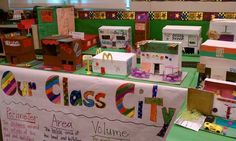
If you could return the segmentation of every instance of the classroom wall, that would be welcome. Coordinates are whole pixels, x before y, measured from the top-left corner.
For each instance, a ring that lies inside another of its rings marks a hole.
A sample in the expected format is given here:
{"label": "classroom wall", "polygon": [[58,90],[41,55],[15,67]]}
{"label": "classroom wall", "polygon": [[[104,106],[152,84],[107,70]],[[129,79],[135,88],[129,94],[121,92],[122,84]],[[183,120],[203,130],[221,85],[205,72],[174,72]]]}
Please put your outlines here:
{"label": "classroom wall", "polygon": [[6,11],[8,10],[8,0],[0,0],[0,9],[4,9],[2,10]]}
{"label": "classroom wall", "polygon": [[236,10],[236,2],[204,2],[204,0],[202,1],[162,1],[144,2],[139,1],[137,2],[131,2],[131,11],[192,11],[211,12],[235,12]]}
{"label": "classroom wall", "polygon": [[[139,1],[134,1],[136,2],[131,1],[131,6],[130,10],[133,11],[195,11],[214,12],[235,12],[236,10],[236,2],[204,2],[204,0],[202,1],[159,1],[148,2],[144,1],[145,2]],[[8,10],[8,0],[0,0],[0,8],[6,10]]]}

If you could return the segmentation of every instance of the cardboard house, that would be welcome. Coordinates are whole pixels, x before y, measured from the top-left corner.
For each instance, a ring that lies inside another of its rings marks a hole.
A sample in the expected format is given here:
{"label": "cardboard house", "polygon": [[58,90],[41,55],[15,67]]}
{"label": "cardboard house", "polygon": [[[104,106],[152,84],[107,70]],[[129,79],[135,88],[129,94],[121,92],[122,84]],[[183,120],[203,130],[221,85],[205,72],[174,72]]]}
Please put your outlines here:
{"label": "cardboard house", "polygon": [[204,77],[212,78],[220,80],[232,81],[236,82],[236,43],[234,42],[225,41],[213,40],[208,40],[202,44],[200,48],[200,64],[198,65],[198,69],[201,77]]}
{"label": "cardboard house", "polygon": [[17,64],[31,61],[35,59],[35,55],[34,50],[33,40],[31,37],[21,36],[12,36],[8,37],[4,37],[3,40],[3,44],[6,57],[7,61],[8,62],[13,64]]}
{"label": "cardboard house", "polygon": [[202,41],[201,34],[201,26],[180,26],[172,25],[168,25],[163,28],[162,33],[163,38],[161,38],[165,41],[177,41],[182,42],[182,46],[185,53],[192,53],[197,54]]}
{"label": "cardboard house", "polygon": [[81,39],[81,41],[82,47],[81,45],[82,51],[85,51],[92,47],[97,45],[99,40],[99,39],[98,35],[89,34],[85,34],[83,39]]}
{"label": "cardboard house", "polygon": [[141,69],[153,75],[161,75],[165,78],[169,77],[172,79],[179,78],[181,74],[180,75],[181,69],[181,63],[182,49],[181,42],[167,41],[159,41],[151,40],[140,46],[141,52],[141,57],[140,55],[141,61]]}
{"label": "cardboard house", "polygon": [[228,41],[232,41],[235,42],[236,40],[236,20],[234,19],[213,19],[210,21],[209,32],[215,32],[218,36],[218,40]]}
{"label": "cardboard house", "polygon": [[99,36],[101,47],[112,48],[125,48],[129,46],[132,46],[132,40],[131,27],[129,26],[102,26],[98,29],[99,35]]}
{"label": "cardboard house", "polygon": [[124,75],[128,75],[131,73],[131,69],[135,67],[136,67],[136,55],[133,53],[129,53],[113,52],[103,51],[92,58],[92,66],[93,72],[105,74],[109,74]]}
{"label": "cardboard house", "polygon": [[80,40],[73,39],[67,36],[49,36],[51,37],[47,37],[42,40],[43,51],[44,53],[43,57],[44,59],[44,64],[45,66],[54,67],[58,67],[65,70],[69,71],[73,71],[77,68],[81,67],[82,62],[81,45]]}
{"label": "cardboard house", "polygon": [[204,85],[203,89],[207,91],[214,92],[215,95],[214,96],[212,113],[213,115],[225,118],[227,119],[236,120],[236,83],[219,80],[213,79],[209,79],[207,78],[204,83]]}

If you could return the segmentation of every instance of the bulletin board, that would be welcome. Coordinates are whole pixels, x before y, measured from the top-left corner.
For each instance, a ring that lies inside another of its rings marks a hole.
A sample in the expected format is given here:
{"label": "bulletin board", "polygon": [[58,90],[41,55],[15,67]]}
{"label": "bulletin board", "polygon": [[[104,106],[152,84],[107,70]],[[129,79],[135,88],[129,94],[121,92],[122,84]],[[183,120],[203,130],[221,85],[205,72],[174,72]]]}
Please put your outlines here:
{"label": "bulletin board", "polygon": [[52,35],[58,34],[57,15],[56,17],[56,7],[49,7],[51,8],[47,7],[47,8],[42,7],[38,7],[37,10],[38,25],[39,37],[40,40],[45,37]]}

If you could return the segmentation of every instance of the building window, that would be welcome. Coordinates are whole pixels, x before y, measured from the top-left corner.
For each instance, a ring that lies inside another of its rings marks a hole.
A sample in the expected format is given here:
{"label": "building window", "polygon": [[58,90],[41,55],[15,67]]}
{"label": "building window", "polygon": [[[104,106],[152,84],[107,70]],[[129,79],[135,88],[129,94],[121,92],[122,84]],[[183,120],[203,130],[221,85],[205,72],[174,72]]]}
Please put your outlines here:
{"label": "building window", "polygon": [[184,39],[184,35],[182,34],[173,34],[172,36],[172,40],[183,40]]}
{"label": "building window", "polygon": [[216,51],[216,57],[224,57],[224,49],[222,48],[217,48]]}

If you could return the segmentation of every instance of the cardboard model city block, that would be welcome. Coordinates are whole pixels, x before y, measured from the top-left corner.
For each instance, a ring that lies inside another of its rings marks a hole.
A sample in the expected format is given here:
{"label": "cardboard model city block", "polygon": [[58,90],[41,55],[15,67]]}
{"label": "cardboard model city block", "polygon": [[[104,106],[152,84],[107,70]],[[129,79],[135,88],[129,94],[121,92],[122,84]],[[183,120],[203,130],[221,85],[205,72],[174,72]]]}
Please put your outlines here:
{"label": "cardboard model city block", "polygon": [[93,72],[105,74],[109,74],[124,75],[129,75],[131,72],[131,68],[134,68],[136,65],[136,55],[133,53],[128,53],[112,52],[104,51],[93,57],[92,62],[92,66]]}

